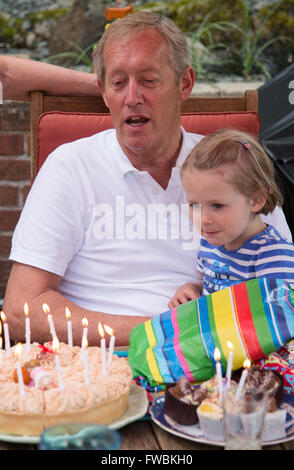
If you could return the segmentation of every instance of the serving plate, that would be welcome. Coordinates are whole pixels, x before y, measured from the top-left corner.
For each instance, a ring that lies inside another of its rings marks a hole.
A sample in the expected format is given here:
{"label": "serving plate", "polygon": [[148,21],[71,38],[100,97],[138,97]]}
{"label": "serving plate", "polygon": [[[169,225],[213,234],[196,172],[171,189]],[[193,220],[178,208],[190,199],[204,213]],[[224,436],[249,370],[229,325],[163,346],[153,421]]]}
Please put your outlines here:
{"label": "serving plate", "polygon": [[[130,423],[139,419],[145,415],[147,411],[149,403],[146,394],[145,389],[136,385],[132,384],[130,390],[128,405],[128,408],[122,416],[108,424],[107,427],[114,429],[119,429],[125,426]],[[25,436],[15,435],[0,433],[0,440],[2,441],[14,443],[35,444],[39,444],[39,436]]]}
{"label": "serving plate", "polygon": [[[154,401],[150,409],[151,419],[160,427],[170,433],[183,438],[193,441],[210,445],[220,446],[224,447],[224,441],[213,441],[207,438],[202,432],[199,423],[188,426],[181,425],[172,419],[164,414],[163,408],[165,397],[164,395]],[[262,440],[262,446],[277,444],[294,439],[294,396],[286,395],[285,396],[283,407],[287,410],[286,423],[286,435],[278,439],[272,440]]]}

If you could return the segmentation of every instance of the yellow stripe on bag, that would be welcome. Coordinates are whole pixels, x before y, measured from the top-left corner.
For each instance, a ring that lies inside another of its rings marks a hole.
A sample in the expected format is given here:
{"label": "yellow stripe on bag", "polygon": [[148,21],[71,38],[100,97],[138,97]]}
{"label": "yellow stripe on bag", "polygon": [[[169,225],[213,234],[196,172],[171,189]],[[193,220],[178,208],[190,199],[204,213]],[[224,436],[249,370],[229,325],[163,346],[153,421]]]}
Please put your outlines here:
{"label": "yellow stripe on bag", "polygon": [[149,368],[153,376],[154,380],[158,383],[163,383],[163,379],[158,368],[157,362],[154,354],[152,349],[156,344],[156,340],[152,326],[151,320],[149,320],[145,322],[145,329],[148,341],[150,346],[147,348],[146,352],[146,356]]}
{"label": "yellow stripe on bag", "polygon": [[229,350],[226,342],[229,341],[233,344],[233,360],[234,368],[238,366],[240,367],[246,357],[246,353],[243,347],[242,340],[239,335],[238,327],[236,321],[233,302],[230,293],[230,289],[227,288],[215,293],[212,297],[213,309],[215,317],[215,323],[218,336],[220,342],[226,358],[228,360]]}

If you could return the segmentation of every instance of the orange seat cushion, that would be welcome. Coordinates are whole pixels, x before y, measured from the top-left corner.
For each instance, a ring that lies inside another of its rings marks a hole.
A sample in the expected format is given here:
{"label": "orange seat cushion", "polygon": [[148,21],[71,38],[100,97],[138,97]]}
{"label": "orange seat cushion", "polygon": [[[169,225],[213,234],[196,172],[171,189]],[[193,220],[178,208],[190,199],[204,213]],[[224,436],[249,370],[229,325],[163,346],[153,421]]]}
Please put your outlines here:
{"label": "orange seat cushion", "polygon": [[[59,146],[65,143],[71,142],[80,138],[87,137],[94,134],[113,127],[111,116],[108,114],[95,114],[77,113],[55,112],[46,112],[40,116],[38,124],[37,137],[38,142],[37,149],[37,172],[49,154]],[[248,132],[258,137],[260,122],[258,112],[245,112],[203,113],[188,113],[182,114],[181,122],[186,131],[195,133],[205,135],[219,128],[234,128]]]}

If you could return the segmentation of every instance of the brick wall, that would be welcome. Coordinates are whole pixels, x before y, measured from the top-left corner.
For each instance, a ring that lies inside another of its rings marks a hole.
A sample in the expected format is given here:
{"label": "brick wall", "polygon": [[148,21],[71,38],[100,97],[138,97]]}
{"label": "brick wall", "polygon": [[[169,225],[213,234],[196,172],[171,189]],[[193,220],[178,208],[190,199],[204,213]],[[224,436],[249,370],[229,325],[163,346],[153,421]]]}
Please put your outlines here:
{"label": "brick wall", "polygon": [[30,186],[30,137],[29,133],[30,119],[29,104],[18,102],[5,102],[0,107],[0,299],[4,297],[5,290],[8,277],[11,268],[11,264],[8,260],[11,244],[11,240],[12,234],[18,219]]}

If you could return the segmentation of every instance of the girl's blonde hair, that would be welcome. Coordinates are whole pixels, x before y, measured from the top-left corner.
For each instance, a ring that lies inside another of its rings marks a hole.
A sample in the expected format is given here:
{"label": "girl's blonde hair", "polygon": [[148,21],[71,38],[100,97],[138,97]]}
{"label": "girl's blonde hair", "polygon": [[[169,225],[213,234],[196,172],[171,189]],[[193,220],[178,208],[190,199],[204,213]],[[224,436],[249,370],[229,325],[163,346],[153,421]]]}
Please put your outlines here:
{"label": "girl's blonde hair", "polygon": [[105,31],[93,53],[93,67],[102,86],[104,88],[105,73],[104,48],[106,43],[115,39],[121,39],[126,35],[133,32],[139,32],[146,29],[152,29],[158,31],[167,42],[169,48],[171,65],[175,73],[177,83],[179,83],[181,77],[185,70],[191,63],[191,59],[189,50],[185,36],[172,20],[164,16],[154,12],[146,11],[140,11],[128,15],[113,22]]}
{"label": "girl's blonde hair", "polygon": [[283,201],[283,197],[275,181],[275,174],[273,164],[260,144],[251,134],[233,129],[220,129],[204,137],[194,148],[188,156],[182,167],[182,173],[188,169],[194,168],[198,170],[206,170],[215,169],[224,164],[232,164],[236,169],[227,181],[235,186],[244,196],[251,197],[256,191],[261,191],[265,198],[265,203],[263,207],[259,212],[265,215],[273,211],[277,205],[282,205]]}

